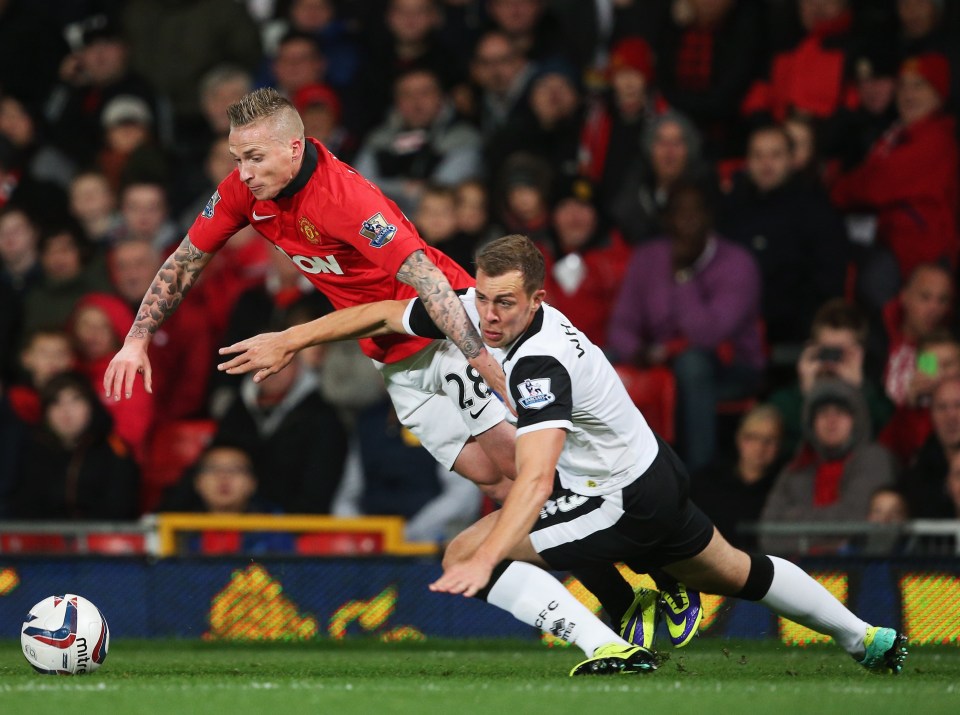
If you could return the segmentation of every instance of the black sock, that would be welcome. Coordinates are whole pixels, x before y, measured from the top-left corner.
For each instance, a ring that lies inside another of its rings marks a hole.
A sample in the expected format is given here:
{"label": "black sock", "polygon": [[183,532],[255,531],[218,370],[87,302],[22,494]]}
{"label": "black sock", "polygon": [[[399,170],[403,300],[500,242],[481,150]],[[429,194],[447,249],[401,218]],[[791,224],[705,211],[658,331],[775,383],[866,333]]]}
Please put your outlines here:
{"label": "black sock", "polygon": [[613,629],[618,631],[623,617],[634,600],[634,593],[633,589],[614,565],[610,564],[599,564],[574,569],[572,573],[600,602],[609,619]]}

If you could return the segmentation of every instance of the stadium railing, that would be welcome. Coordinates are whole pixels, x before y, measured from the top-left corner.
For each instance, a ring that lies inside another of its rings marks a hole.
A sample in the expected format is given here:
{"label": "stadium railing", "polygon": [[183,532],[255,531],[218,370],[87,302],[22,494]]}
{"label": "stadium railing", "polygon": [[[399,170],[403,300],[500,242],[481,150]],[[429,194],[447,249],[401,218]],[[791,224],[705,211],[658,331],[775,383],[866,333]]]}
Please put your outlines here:
{"label": "stadium railing", "polygon": [[[799,555],[814,555],[831,551],[842,554],[877,556],[894,554],[924,556],[960,556],[960,519],[951,520],[920,519],[897,524],[881,524],[865,522],[766,522],[744,523],[738,525],[738,532],[774,539],[792,545],[788,552]],[[826,541],[840,546],[839,550],[823,548]]]}
{"label": "stadium railing", "polygon": [[[395,516],[376,516],[349,518],[314,515],[241,515],[167,513],[147,516],[137,522],[100,522],[10,521],[0,522],[0,554],[144,555],[166,557],[188,553],[244,553],[244,534],[281,534],[291,536],[289,540],[268,542],[268,546],[282,544],[277,550],[290,555],[355,556],[362,555],[420,556],[437,554],[439,545],[432,543],[410,542],[404,539],[405,519]],[[215,552],[206,551],[203,539],[189,538],[206,535],[237,537],[217,540],[218,548]],[[236,545],[233,551],[223,548],[223,543]]]}

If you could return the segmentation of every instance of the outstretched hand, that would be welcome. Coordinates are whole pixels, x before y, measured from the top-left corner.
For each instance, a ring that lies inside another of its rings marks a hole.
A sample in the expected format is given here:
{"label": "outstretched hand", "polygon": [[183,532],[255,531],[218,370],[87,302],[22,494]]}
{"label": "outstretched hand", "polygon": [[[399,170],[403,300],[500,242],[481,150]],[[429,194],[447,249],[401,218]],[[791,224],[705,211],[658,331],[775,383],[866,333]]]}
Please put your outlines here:
{"label": "outstretched hand", "polygon": [[297,351],[289,345],[286,334],[282,332],[260,334],[219,349],[219,355],[237,355],[231,359],[218,365],[218,370],[233,375],[245,374],[256,370],[253,380],[257,383],[280,371],[288,365]]}
{"label": "outstretched hand", "polygon": [[429,585],[429,589],[434,592],[440,592],[454,594],[461,594],[468,597],[472,597],[488,584],[492,573],[492,568],[476,557],[454,564],[445,570],[442,576],[436,581]]}
{"label": "outstretched hand", "polygon": [[148,342],[144,339],[134,338],[128,338],[121,349],[112,359],[104,375],[103,386],[106,398],[119,401],[123,395],[127,400],[132,397],[134,382],[138,373],[143,375],[144,387],[147,393],[152,393],[152,369],[147,353]]}

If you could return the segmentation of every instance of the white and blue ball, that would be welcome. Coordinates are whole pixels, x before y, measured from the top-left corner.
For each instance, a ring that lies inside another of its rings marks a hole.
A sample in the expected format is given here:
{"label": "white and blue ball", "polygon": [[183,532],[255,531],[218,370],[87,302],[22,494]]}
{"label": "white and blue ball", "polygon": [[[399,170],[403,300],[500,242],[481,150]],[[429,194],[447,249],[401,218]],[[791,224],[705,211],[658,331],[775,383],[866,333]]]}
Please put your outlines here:
{"label": "white and blue ball", "polygon": [[95,671],[105,660],[109,646],[109,628],[103,615],[91,601],[75,594],[67,594],[60,596],[51,596],[34,605],[27,614],[21,629],[21,644],[24,655],[32,667],[41,674],[60,675],[86,674]]}

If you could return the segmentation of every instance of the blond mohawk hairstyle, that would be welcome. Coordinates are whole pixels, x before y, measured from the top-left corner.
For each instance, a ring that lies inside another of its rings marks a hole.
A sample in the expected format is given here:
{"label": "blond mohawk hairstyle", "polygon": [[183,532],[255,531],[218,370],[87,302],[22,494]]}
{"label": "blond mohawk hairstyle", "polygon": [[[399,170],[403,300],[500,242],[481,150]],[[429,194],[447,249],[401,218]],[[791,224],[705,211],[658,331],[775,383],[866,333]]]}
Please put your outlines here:
{"label": "blond mohawk hairstyle", "polygon": [[245,95],[239,100],[228,107],[227,112],[230,122],[231,128],[243,127],[266,118],[275,118],[291,129],[302,137],[303,133],[302,121],[292,103],[272,88],[264,87],[253,91]]}

